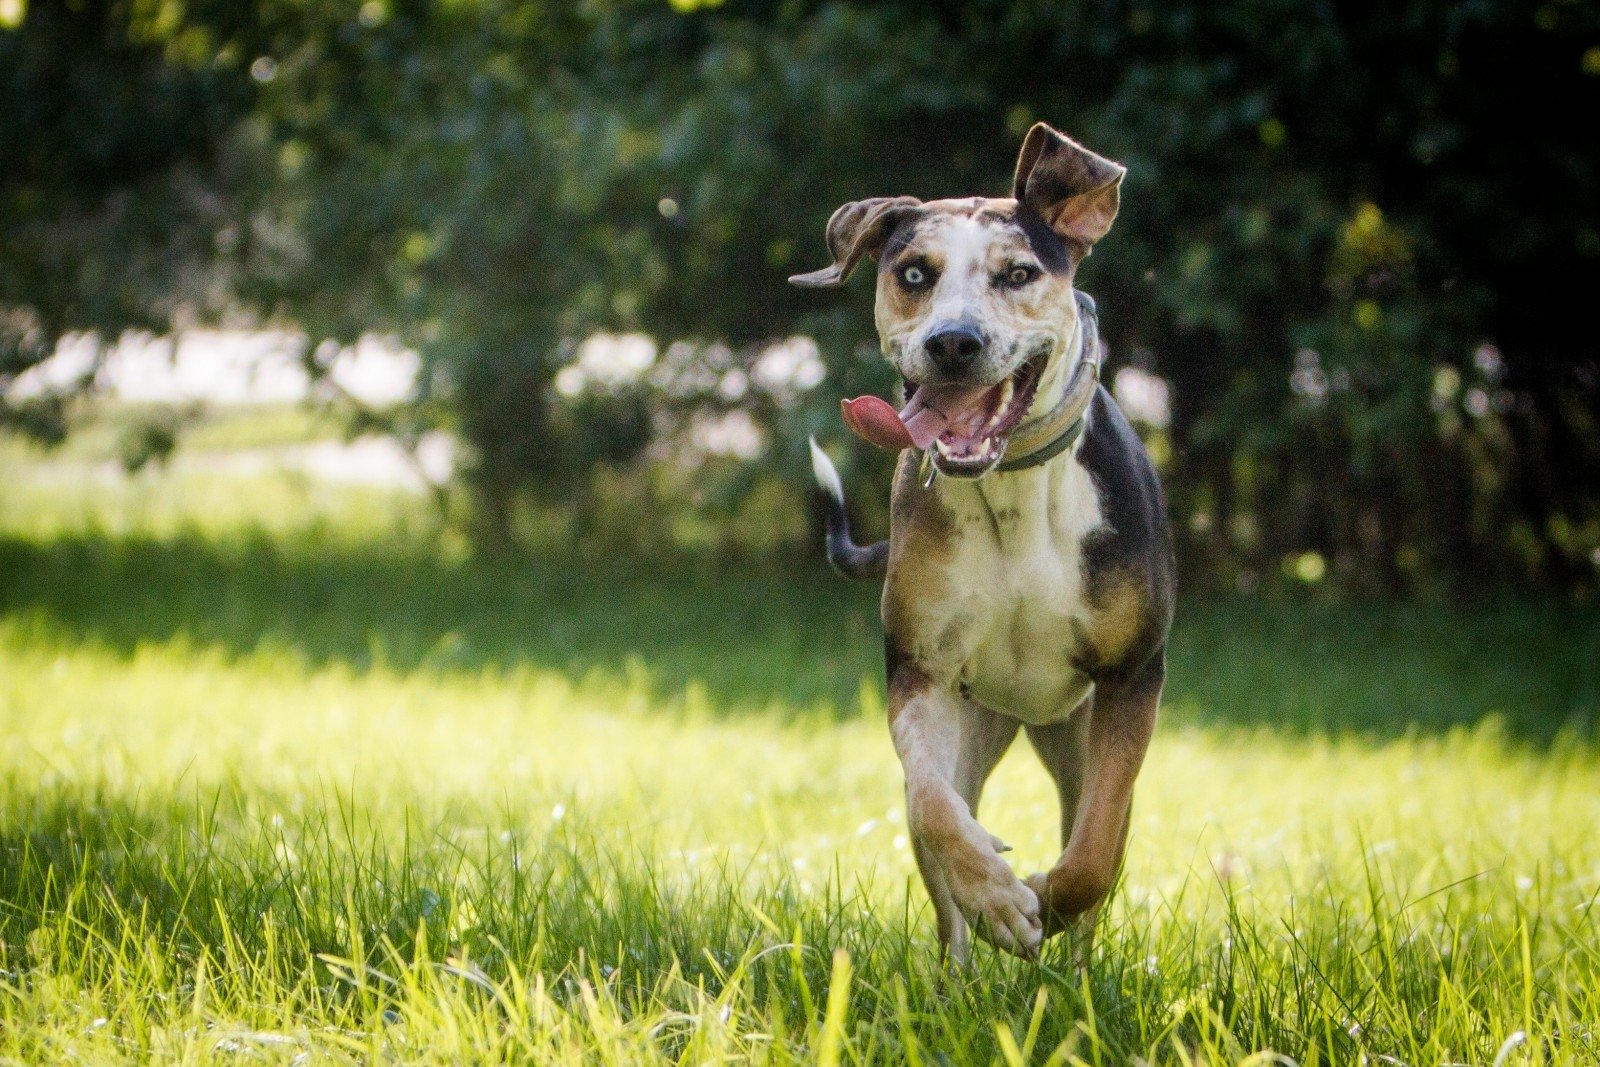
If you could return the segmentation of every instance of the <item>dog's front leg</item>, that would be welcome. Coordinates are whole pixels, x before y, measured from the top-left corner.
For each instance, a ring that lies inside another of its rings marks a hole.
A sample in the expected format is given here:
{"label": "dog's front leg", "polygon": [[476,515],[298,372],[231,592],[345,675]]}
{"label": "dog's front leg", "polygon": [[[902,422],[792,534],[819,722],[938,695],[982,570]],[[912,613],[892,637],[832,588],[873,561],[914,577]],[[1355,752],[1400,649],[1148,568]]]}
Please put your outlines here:
{"label": "dog's front leg", "polygon": [[978,707],[955,693],[907,672],[897,672],[890,685],[890,728],[906,777],[907,819],[922,876],[938,913],[940,940],[950,959],[965,963],[969,952],[966,922],[971,922],[981,936],[1016,955],[1034,955],[1043,936],[1038,896],[1021,882],[999,854],[1005,846],[978,823],[973,811],[984,780],[1016,734],[1017,724]]}
{"label": "dog's front leg", "polygon": [[1141,767],[1152,734],[1164,678],[1164,658],[1159,652],[1152,660],[1128,675],[1097,680],[1089,714],[1081,793],[1066,846],[1051,871],[1031,876],[1027,881],[1041,899],[1046,929],[1053,934],[1084,920],[1092,922],[1095,911],[1109,893],[1122,863],[1134,782]]}

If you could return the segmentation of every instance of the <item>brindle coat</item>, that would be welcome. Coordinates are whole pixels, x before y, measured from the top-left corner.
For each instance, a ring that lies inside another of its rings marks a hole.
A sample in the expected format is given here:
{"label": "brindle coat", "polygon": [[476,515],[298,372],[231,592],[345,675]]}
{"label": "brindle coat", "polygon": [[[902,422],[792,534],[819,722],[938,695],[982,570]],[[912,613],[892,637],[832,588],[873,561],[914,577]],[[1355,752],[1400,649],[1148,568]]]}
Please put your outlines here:
{"label": "brindle coat", "polygon": [[[1078,961],[1085,962],[1095,917],[1122,863],[1133,787],[1153,729],[1162,687],[1175,581],[1162,489],[1144,447],[1108,393],[1097,387],[1081,437],[1065,452],[1029,469],[925,480],[922,453],[903,452],[894,483],[888,548],[851,546],[836,478],[822,456],[818,473],[831,493],[830,558],[859,573],[887,557],[883,601],[891,733],[905,772],[908,818],[917,861],[937,914],[941,944],[958,961],[970,953],[969,926],[1008,951],[1032,956],[1044,937],[1073,925],[1081,931]],[[929,335],[953,322],[975,325],[985,339],[983,349],[959,380],[965,384],[999,384],[1030,360],[1047,358],[1036,396],[1018,432],[1056,406],[1083,351],[1092,320],[1079,314],[1073,287],[1076,268],[1116,217],[1123,169],[1040,123],[1030,132],[1020,153],[1013,198],[923,202],[907,197],[856,202],[836,211],[826,233],[834,265],[793,280],[804,285],[839,285],[862,257],[878,257],[876,320],[885,354],[910,384],[942,380],[925,349]],[[982,786],[1020,729],[1025,731],[1059,789],[1063,850],[1050,870],[1020,880],[1000,856],[1006,848],[975,819]]]}

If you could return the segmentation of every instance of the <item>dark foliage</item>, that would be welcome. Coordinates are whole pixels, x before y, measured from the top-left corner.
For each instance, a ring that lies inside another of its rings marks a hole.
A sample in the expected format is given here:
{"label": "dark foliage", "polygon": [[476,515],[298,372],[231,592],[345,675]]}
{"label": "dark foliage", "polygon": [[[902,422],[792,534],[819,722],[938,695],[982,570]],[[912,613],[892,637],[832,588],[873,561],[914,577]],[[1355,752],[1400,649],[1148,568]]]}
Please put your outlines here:
{"label": "dark foliage", "polygon": [[[872,357],[866,281],[843,300],[789,290],[783,278],[819,261],[822,223],[839,202],[868,195],[1003,192],[1022,130],[1045,118],[1130,166],[1122,219],[1081,274],[1099,300],[1115,363],[1156,372],[1173,384],[1172,423],[1152,434],[1164,456],[1189,572],[1248,586],[1311,554],[1345,584],[1382,591],[1511,582],[1592,588],[1600,532],[1600,357],[1586,306],[1600,270],[1600,152],[1587,119],[1600,103],[1600,8],[1575,2],[1446,4],[929,2],[519,3],[140,4],[87,0],[70,6],[34,2],[0,40],[0,309],[5,315],[0,384],[65,330],[115,328],[233,304],[300,323],[316,338],[392,329],[423,351],[445,386],[443,410],[482,457],[471,478],[492,528],[505,528],[518,496],[570,494],[587,484],[593,460],[627,464],[700,412],[745,407],[767,434],[769,467],[800,471],[804,432],[834,429],[839,394],[889,386]],[[571,403],[551,386],[578,339],[599,328],[686,342],[694,369]],[[825,386],[798,396],[719,393],[714,383],[770,341],[798,332],[818,338],[829,371]],[[749,489],[747,468],[708,498]]]}

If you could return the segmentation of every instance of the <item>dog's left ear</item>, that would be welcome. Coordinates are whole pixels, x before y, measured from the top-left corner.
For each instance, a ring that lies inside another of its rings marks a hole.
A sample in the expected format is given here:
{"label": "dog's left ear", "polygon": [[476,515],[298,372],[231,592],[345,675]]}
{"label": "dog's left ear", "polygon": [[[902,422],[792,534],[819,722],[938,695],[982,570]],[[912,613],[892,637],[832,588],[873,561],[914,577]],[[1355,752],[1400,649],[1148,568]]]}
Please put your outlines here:
{"label": "dog's left ear", "polygon": [[875,198],[847,203],[835,211],[826,228],[826,240],[834,261],[828,268],[789,277],[790,283],[802,287],[829,287],[841,285],[864,254],[876,258],[895,229],[920,209],[922,201],[908,196],[888,198]]}
{"label": "dog's left ear", "polygon": [[1017,201],[1041,216],[1051,229],[1086,256],[1092,246],[1108,232],[1120,206],[1120,186],[1127,169],[1089,150],[1044,123],[1037,123],[1029,130],[1019,155],[1012,193]]}

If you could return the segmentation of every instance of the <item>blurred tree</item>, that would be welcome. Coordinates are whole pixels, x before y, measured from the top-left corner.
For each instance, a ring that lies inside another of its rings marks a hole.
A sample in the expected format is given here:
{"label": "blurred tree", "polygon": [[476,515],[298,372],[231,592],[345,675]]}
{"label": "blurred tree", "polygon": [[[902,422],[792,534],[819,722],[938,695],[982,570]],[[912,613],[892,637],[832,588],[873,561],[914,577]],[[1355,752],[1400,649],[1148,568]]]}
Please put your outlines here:
{"label": "blurred tree", "polygon": [[[766,470],[799,471],[805,431],[836,430],[837,396],[892,384],[873,351],[866,281],[840,300],[791,291],[783,279],[822,255],[821,225],[838,203],[867,195],[1005,193],[1018,138],[1034,119],[1048,119],[1131,166],[1123,217],[1081,276],[1098,297],[1114,354],[1173,383],[1173,423],[1160,432],[1189,571],[1248,586],[1280,572],[1387,590],[1514,580],[1593,585],[1600,534],[1600,361],[1583,300],[1600,260],[1600,153],[1584,121],[1600,98],[1600,14],[1592,4],[1415,0],[1384,6],[1241,0],[1217,3],[769,0],[700,4],[651,0],[138,4],[88,0],[65,8],[35,4],[0,39],[0,144],[25,164],[1,177],[0,290],[18,366],[64,331],[154,321],[181,306],[213,311],[232,300],[340,342],[382,328],[418,347],[429,368],[416,418],[449,422],[473,448],[472,482],[486,533],[506,537],[518,498],[584,499],[595,464],[627,465],[714,415],[741,412],[766,439]],[[664,353],[649,375],[595,389],[555,388],[586,337],[599,330],[647,332]],[[824,389],[762,388],[754,367],[775,339],[814,336],[830,376]],[[762,464],[706,465],[692,492],[727,505],[759,484]],[[881,474],[886,457],[857,449],[854,465]]]}
{"label": "blurred tree", "polygon": [[230,3],[150,4],[119,0],[76,0],[72,3],[12,0],[0,9],[0,419],[49,438],[61,434],[60,404],[48,396],[26,404],[4,403],[14,378],[53,352],[58,338],[73,331],[112,336],[130,326],[166,329],[180,312],[214,314],[228,302],[229,283],[219,245],[228,233],[230,199],[255,156],[238,123],[250,107],[248,8]]}
{"label": "blurred tree", "polygon": [[[1132,167],[1117,234],[1083,270],[1084,284],[1100,294],[1114,349],[1175,383],[1173,491],[1188,557],[1243,585],[1312,550],[1345,582],[1388,590],[1426,585],[1437,575],[1469,588],[1490,575],[1592,585],[1600,527],[1600,353],[1579,294],[1600,279],[1600,149],[1577,117],[1600,104],[1600,14],[1591,4],[1419,3],[1372,8],[1280,2],[1164,4],[1037,4],[972,1],[907,5],[730,3],[701,18],[708,41],[699,51],[666,129],[701,232],[671,270],[677,297],[748,292],[732,305],[837,336],[850,330],[805,318],[780,280],[804,258],[831,207],[854,196],[1004,190],[1015,139],[1037,117],[1060,124]],[[737,336],[739,311],[699,310]],[[696,310],[666,302],[660,320],[683,324]],[[850,321],[866,324],[864,283]],[[848,349],[834,343],[831,365],[840,369]]]}

